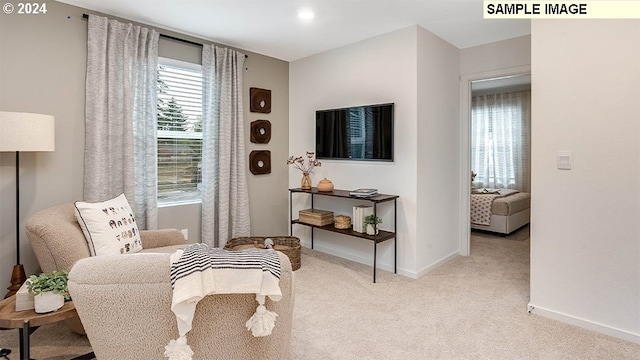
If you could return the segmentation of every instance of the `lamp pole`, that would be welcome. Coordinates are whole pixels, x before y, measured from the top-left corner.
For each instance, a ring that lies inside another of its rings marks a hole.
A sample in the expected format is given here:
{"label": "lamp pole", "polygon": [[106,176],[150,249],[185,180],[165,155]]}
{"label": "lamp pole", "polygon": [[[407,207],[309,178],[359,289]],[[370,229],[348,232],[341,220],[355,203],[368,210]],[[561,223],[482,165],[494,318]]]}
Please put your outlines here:
{"label": "lamp pole", "polygon": [[21,264],[20,257],[20,238],[19,223],[20,219],[19,208],[20,210],[19,201],[20,197],[19,196],[19,151],[16,151],[16,159],[15,163],[16,169],[16,263],[13,267],[10,286],[6,289],[10,291],[4,296],[7,298],[15,294],[26,280],[26,276],[23,265]]}

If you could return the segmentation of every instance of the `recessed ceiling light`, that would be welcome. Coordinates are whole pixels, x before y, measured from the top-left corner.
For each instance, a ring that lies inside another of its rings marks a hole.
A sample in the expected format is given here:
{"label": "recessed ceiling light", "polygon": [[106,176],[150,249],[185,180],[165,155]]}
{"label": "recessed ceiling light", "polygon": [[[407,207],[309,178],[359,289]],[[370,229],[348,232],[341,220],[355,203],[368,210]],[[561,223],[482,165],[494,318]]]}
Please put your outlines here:
{"label": "recessed ceiling light", "polygon": [[302,20],[308,21],[313,19],[315,16],[315,14],[310,10],[308,9],[298,10],[298,17]]}

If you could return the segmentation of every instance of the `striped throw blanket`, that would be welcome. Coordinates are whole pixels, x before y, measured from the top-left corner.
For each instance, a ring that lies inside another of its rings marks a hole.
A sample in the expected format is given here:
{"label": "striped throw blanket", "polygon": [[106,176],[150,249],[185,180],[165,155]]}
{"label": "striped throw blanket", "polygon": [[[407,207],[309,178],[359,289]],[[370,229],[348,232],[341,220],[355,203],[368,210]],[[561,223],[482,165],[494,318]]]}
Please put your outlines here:
{"label": "striped throw blanket", "polygon": [[244,293],[255,294],[258,305],[256,312],[245,324],[255,337],[269,335],[275,325],[276,314],[266,310],[264,303],[266,295],[274,301],[280,301],[282,294],[279,286],[280,272],[280,260],[275,250],[252,249],[240,251],[229,251],[218,248],[210,248],[205,244],[192,244],[183,250],[179,250],[171,256],[171,268],[170,272],[173,294],[171,310],[175,313],[180,337],[170,342],[166,347],[165,355],[171,360],[191,359],[193,353],[186,342],[186,335],[192,328],[192,323],[197,303],[205,296],[211,294],[235,294]]}

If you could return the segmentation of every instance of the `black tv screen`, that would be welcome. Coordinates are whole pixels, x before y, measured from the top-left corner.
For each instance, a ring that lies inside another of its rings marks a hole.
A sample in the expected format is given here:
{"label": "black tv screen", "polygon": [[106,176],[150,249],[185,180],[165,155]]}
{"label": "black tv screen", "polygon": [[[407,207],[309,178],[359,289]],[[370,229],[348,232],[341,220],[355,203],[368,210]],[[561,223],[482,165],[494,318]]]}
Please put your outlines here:
{"label": "black tv screen", "polygon": [[393,141],[394,103],[386,104],[359,106],[346,108],[316,111],[316,157],[321,159],[377,160],[382,161],[393,161]]}

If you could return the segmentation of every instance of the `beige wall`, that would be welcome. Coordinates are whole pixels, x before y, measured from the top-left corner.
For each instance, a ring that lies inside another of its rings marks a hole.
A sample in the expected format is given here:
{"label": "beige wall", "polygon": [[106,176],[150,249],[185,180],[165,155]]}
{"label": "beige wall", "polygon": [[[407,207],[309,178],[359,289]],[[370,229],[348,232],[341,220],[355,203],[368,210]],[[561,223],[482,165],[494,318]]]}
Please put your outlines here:
{"label": "beige wall", "polygon": [[[376,188],[382,193],[400,195],[398,205],[398,272],[415,277],[415,241],[416,155],[416,27],[410,27],[296,61],[290,63],[290,155],[300,155],[315,148],[315,110],[395,102],[394,145],[394,162],[353,161],[347,160],[322,160],[322,167],[315,169],[312,176],[314,186],[324,177],[331,179],[337,189]],[[372,264],[372,242],[321,231],[315,231],[314,244],[316,249],[364,263]],[[362,202],[358,201],[316,197],[315,207],[331,210],[336,214],[352,214],[352,207]],[[378,267],[393,271],[393,241],[378,244]],[[382,229],[393,229],[393,205],[384,207]],[[310,232],[307,227],[295,225],[293,231],[306,245],[310,247]],[[294,211],[310,207],[308,196],[296,195],[293,204]],[[292,168],[289,173],[288,183],[292,187],[300,187],[301,171]]]}
{"label": "beige wall", "polygon": [[[640,343],[640,103],[640,22],[595,20],[575,21],[549,21],[535,20],[532,25],[532,112],[536,115],[532,125],[532,188],[531,259],[531,305],[536,308],[533,312]],[[557,151],[573,151],[573,170],[558,170],[556,164]]]}
{"label": "beige wall", "polygon": [[[293,62],[290,67],[290,148],[293,154],[300,154],[315,147],[315,110],[322,109],[390,102],[395,102],[394,163],[336,160],[324,160],[321,168],[314,172],[314,184],[324,177],[330,178],[338,189],[353,189],[363,187],[378,188],[380,192],[399,195],[397,219],[398,235],[398,273],[415,278],[434,265],[456,253],[459,244],[456,230],[458,202],[447,197],[457,197],[458,169],[458,94],[459,58],[458,49],[416,25]],[[317,249],[368,264],[372,263],[372,243],[335,234],[315,231],[314,244]],[[356,201],[316,198],[314,206],[350,215]],[[393,243],[389,241],[378,245],[378,267],[393,271]],[[308,246],[310,242],[309,229],[297,225],[293,230]],[[382,229],[393,229],[393,213],[387,209],[383,214]],[[301,172],[291,169],[288,183],[293,187],[299,187]],[[293,205],[296,211],[310,205],[307,198],[297,195]],[[450,154],[454,161],[447,161],[441,154]]]}
{"label": "beige wall", "polygon": [[[4,111],[33,112],[55,115],[56,121],[56,151],[51,153],[21,153],[20,208],[21,255],[27,276],[39,269],[23,229],[25,219],[35,211],[52,205],[68,202],[82,198],[83,179],[84,115],[84,83],[86,63],[86,21],[82,20],[82,10],[48,1],[46,15],[25,16],[0,14],[0,109]],[[3,153],[0,157],[0,226],[0,284],[8,284],[12,265],[15,264],[15,194],[14,153]]]}
{"label": "beige wall", "polygon": [[[21,256],[28,275],[39,269],[23,230],[25,219],[31,214],[48,206],[82,199],[84,135],[84,90],[85,84],[87,23],[81,15],[90,11],[56,2],[48,2],[46,15],[23,16],[0,14],[0,110],[53,114],[56,118],[56,151],[52,153],[22,153],[20,161],[21,239]],[[288,152],[288,63],[246,51],[249,56],[245,64],[244,83],[245,109],[245,133],[247,154],[255,148],[272,150],[272,174],[258,177],[251,174],[247,168],[252,216],[252,233],[257,234],[286,234],[288,230],[286,219],[287,205],[287,168],[285,162]],[[4,281],[8,287],[12,266],[15,262],[15,177],[14,153],[0,153],[0,287]],[[161,208],[159,218],[161,227],[188,228],[191,242],[197,240],[200,226],[198,205],[189,207]],[[249,86],[271,88],[273,98],[272,113],[259,117],[248,111]],[[274,133],[270,144],[260,146],[249,143],[249,123],[257,118],[264,118],[272,121]],[[160,51],[162,55],[173,54],[187,61],[197,61],[198,56],[166,42],[160,43]]]}
{"label": "beige wall", "polygon": [[459,138],[459,49],[420,27],[417,27],[417,60],[417,101],[418,107],[417,130],[417,223],[416,270],[421,275],[458,254],[459,248],[458,217],[460,204],[457,183],[460,178],[459,153],[460,149]]}
{"label": "beige wall", "polygon": [[460,50],[460,74],[465,75],[489,72],[531,65],[531,36],[522,36],[516,38],[505,40],[483,45],[467,48]]}
{"label": "beige wall", "polygon": [[[255,235],[285,235],[289,233],[288,210],[288,168],[286,161],[289,155],[289,63],[267,57],[250,55],[245,64],[245,70],[244,93],[246,97],[244,111],[245,123],[246,152],[248,157],[251,150],[271,150],[271,174],[265,175],[254,175],[249,172],[247,176],[250,193],[251,223],[251,232]],[[271,90],[272,102],[272,112],[268,114],[249,113],[249,87],[257,87]],[[249,142],[249,123],[259,119],[265,119],[271,122],[272,135],[269,144],[254,144]]]}

